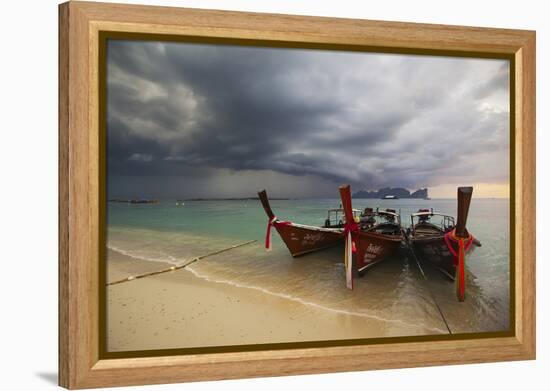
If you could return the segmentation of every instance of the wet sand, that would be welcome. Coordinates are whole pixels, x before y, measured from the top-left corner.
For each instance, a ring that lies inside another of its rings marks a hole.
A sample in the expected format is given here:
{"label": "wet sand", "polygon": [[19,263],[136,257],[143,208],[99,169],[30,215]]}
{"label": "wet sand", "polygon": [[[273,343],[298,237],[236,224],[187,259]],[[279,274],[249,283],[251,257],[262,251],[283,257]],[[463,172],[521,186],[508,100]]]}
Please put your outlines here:
{"label": "wet sand", "polygon": [[[250,287],[233,285],[220,281],[203,278],[192,270],[183,269],[119,284],[107,286],[108,351],[123,351],[234,345],[366,338],[445,333],[444,326],[436,315],[427,318],[422,325],[385,319],[364,314],[355,314],[332,310],[293,298],[275,295]],[[141,260],[109,250],[108,255],[108,281],[170,267],[168,263]]]}

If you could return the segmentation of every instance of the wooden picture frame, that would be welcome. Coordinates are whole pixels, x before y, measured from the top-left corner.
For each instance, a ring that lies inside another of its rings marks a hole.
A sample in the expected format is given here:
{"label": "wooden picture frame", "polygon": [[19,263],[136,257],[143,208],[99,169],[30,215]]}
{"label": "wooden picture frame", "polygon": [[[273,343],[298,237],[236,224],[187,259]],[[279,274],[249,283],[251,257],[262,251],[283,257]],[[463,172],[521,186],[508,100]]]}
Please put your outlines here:
{"label": "wooden picture frame", "polygon": [[[70,389],[300,374],[531,359],[535,359],[535,32],[531,31],[282,15],[81,2],[70,2],[59,5],[59,385]],[[382,52],[508,58],[511,62],[511,144],[512,212],[511,253],[514,259],[510,273],[514,288],[510,291],[514,329],[508,336],[407,341],[395,340],[356,345],[207,353],[148,357],[104,358],[101,353],[100,301],[105,297],[98,261],[102,255],[101,242],[103,219],[100,206],[105,202],[101,174],[105,169],[100,120],[105,103],[99,99],[101,72],[99,65],[100,35],[104,32],[153,34],[163,40],[180,36],[206,40],[223,40],[241,43],[252,42],[275,46],[310,47]]]}

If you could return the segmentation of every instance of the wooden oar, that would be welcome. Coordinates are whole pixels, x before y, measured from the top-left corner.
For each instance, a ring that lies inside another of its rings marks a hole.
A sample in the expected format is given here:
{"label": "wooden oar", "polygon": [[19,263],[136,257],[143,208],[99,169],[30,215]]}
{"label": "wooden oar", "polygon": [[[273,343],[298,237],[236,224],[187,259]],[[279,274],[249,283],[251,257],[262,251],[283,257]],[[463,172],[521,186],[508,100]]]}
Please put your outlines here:
{"label": "wooden oar", "polygon": [[349,185],[346,185],[339,188],[341,198],[342,206],[343,207],[346,221],[345,230],[346,245],[345,246],[345,260],[346,282],[348,288],[353,290],[353,238],[351,229],[355,223],[352,209],[351,190]]}
{"label": "wooden oar", "polygon": [[473,191],[473,187],[459,187],[457,194],[457,223],[455,227],[455,235],[458,240],[458,245],[457,264],[455,276],[457,295],[458,300],[461,302],[465,300],[465,287],[466,283],[465,266],[465,239],[469,236],[466,225],[469,209]]}

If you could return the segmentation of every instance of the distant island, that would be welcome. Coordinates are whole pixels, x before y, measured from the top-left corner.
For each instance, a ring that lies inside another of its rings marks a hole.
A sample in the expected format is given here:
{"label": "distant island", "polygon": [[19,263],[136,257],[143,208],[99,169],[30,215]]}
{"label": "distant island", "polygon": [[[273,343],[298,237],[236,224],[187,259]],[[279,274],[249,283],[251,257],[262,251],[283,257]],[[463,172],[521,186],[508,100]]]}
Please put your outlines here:
{"label": "distant island", "polygon": [[161,202],[157,199],[109,199],[108,202],[115,203],[121,203],[140,204],[158,204]]}
{"label": "distant island", "polygon": [[[184,199],[184,201],[238,201],[255,200],[259,200],[259,197],[255,196],[257,197],[250,197],[230,198],[196,198]],[[272,200],[289,200],[289,198],[269,198]]]}
{"label": "distant island", "polygon": [[[251,197],[229,198],[200,198],[178,199],[175,201],[178,203],[182,203],[185,201],[240,201],[255,200],[259,200],[259,197]],[[109,199],[108,202],[115,203],[145,204],[159,204],[162,202],[157,199],[123,199],[117,198],[115,199]],[[288,200],[291,198],[271,198],[271,200]]]}
{"label": "distant island", "polygon": [[428,194],[428,189],[426,188],[416,190],[412,193],[408,190],[404,188],[398,187],[394,188],[388,187],[379,189],[378,191],[368,191],[362,190],[357,192],[353,194],[352,198],[365,199],[397,199],[401,198],[410,199],[429,199]]}

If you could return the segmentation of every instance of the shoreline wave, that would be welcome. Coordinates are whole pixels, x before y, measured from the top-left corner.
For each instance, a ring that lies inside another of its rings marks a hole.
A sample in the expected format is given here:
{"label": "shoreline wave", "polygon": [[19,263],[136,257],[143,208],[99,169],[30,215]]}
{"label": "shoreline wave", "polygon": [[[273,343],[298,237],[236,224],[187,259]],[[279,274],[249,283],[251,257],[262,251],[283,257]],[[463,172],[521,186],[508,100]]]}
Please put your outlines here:
{"label": "shoreline wave", "polygon": [[[362,317],[376,320],[388,323],[395,323],[410,327],[419,327],[419,325],[407,322],[400,319],[390,319],[382,317],[378,315],[369,314],[361,312],[352,311],[329,307],[322,304],[316,303],[294,296],[285,293],[275,292],[259,286],[240,283],[224,279],[215,279],[208,276],[197,271],[189,265],[185,270],[192,273],[195,277],[203,279],[210,282],[229,285],[239,288],[256,290],[269,295],[274,296],[299,303],[303,305],[308,306],[326,311],[345,315]],[[434,331],[440,334],[447,334],[445,330],[437,328],[433,328],[421,326],[427,330]]]}
{"label": "shoreline wave", "polygon": [[[376,320],[382,322],[397,324],[404,326],[417,328],[422,327],[427,330],[441,334],[446,334],[445,330],[437,328],[431,328],[412,323],[399,319],[390,319],[382,317],[378,315],[370,314],[363,312],[352,311],[330,307],[325,305],[307,300],[281,292],[275,292],[260,286],[242,283],[225,279],[218,279],[199,272],[189,265],[184,269],[198,278],[214,283],[227,285],[242,289],[249,289],[259,291],[265,294],[295,302],[310,307],[333,313],[344,315],[361,317]],[[180,260],[167,254],[166,255],[170,260],[155,258],[142,255],[138,255],[130,251],[119,248],[111,244],[107,244],[107,248],[118,253],[132,258],[137,260],[155,262],[161,263],[178,264],[186,259]]]}
{"label": "shoreline wave", "polygon": [[137,255],[128,250],[121,249],[111,244],[107,244],[108,249],[128,257],[133,258],[138,260],[154,262],[161,263],[168,263],[172,264],[177,265],[183,261],[184,261],[188,258],[186,258],[179,260],[171,255],[165,254],[168,259],[163,259],[155,258],[144,255]]}

